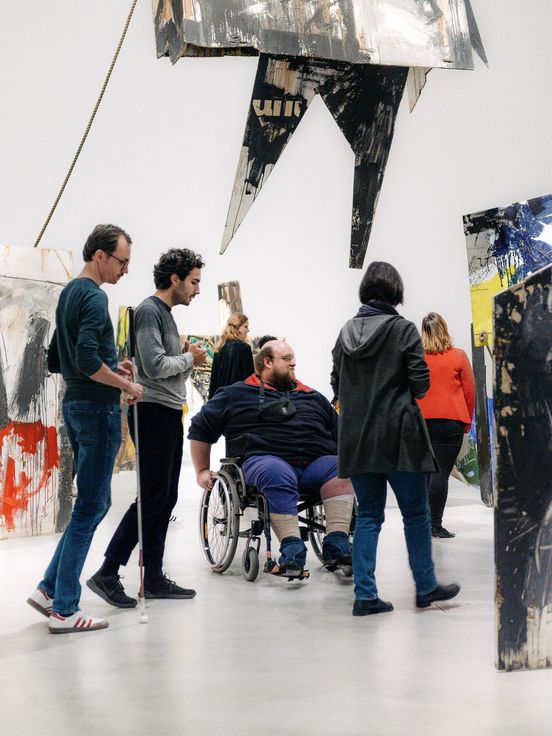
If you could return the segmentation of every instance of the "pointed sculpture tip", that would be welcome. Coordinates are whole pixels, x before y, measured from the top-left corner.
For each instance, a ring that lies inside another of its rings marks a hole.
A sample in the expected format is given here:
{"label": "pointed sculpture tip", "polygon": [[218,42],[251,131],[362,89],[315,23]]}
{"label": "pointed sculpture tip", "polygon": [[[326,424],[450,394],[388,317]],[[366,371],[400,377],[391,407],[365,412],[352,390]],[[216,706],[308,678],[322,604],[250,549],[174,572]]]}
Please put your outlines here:
{"label": "pointed sculpture tip", "polygon": [[232,236],[231,235],[229,239],[225,231],[225,233],[222,240],[219,252],[219,255],[223,255],[227,248],[232,238]]}

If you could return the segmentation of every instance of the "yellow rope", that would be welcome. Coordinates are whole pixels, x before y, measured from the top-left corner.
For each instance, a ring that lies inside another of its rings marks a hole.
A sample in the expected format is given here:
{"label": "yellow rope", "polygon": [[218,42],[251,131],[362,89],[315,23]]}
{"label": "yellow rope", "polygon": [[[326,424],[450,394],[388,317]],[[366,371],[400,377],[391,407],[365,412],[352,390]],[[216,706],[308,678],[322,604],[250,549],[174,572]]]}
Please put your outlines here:
{"label": "yellow rope", "polygon": [[33,247],[38,246],[62,196],[71,175],[84,145],[109,82],[121,49],[138,0],[132,0],[131,7],[126,20],[124,28],[119,41],[113,58],[103,84],[102,88],[75,155],[62,185],[48,216]]}

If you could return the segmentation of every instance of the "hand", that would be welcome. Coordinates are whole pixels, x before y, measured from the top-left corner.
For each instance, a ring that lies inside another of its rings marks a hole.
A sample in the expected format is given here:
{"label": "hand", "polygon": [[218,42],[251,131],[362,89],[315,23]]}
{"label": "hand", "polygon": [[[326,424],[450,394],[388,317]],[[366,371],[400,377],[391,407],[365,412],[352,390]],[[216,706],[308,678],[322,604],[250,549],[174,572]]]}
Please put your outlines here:
{"label": "hand", "polygon": [[182,352],[184,353],[189,352],[190,344],[190,342],[186,339],[185,339],[183,344],[183,348]]}
{"label": "hand", "polygon": [[118,363],[117,369],[117,373],[128,378],[129,380],[134,377],[134,366],[131,360],[126,359]]}
{"label": "hand", "polygon": [[143,388],[140,384],[129,381],[124,389],[124,395],[125,399],[129,405],[135,404],[141,400],[143,395]]}
{"label": "hand", "polygon": [[214,482],[216,475],[209,469],[205,469],[197,473],[196,479],[199,486],[206,490],[212,490]]}
{"label": "hand", "polygon": [[206,350],[202,346],[202,342],[200,342],[190,344],[188,352],[192,355],[195,367],[204,363],[207,357]]}

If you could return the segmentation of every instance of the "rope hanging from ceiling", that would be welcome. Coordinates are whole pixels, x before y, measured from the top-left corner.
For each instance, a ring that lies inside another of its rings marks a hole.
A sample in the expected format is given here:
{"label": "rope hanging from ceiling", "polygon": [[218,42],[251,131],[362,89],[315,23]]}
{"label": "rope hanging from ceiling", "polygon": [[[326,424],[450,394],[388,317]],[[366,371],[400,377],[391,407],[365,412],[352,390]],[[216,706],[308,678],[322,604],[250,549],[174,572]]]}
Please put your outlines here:
{"label": "rope hanging from ceiling", "polygon": [[47,228],[61,198],[73,171],[87,138],[109,82],[123,44],[138,0],[132,0],[131,5],[122,33],[99,95],[77,150],[53,205],[33,247],[38,247],[44,233]]}

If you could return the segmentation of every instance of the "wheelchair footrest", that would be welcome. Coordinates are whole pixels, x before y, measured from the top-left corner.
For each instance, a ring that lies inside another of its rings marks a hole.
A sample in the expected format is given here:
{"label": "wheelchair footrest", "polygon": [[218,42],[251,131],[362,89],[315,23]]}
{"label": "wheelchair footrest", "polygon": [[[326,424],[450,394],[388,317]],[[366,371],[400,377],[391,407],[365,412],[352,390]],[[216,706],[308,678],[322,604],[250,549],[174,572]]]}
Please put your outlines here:
{"label": "wheelchair footrest", "polygon": [[310,573],[308,569],[304,568],[298,568],[296,569],[287,567],[280,568],[274,560],[267,560],[264,567],[263,572],[274,575],[283,577],[287,577],[288,581],[304,580],[310,578]]}
{"label": "wheelchair footrest", "polygon": [[332,572],[343,567],[352,567],[352,555],[345,555],[336,559],[323,563],[326,569]]}

